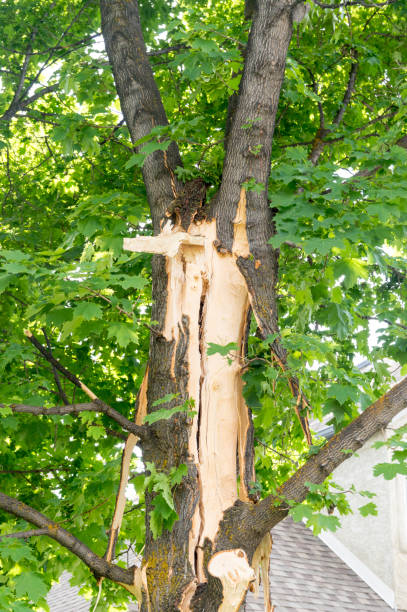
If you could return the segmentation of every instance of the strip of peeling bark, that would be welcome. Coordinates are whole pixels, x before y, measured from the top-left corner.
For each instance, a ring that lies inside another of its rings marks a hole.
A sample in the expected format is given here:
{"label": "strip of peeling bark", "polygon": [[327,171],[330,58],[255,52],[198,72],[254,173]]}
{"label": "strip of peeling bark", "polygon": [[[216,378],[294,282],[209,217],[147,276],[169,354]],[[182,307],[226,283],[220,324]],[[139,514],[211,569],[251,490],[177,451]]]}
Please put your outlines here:
{"label": "strip of peeling bark", "polygon": [[[123,450],[121,466],[120,479],[112,522],[109,532],[109,539],[107,549],[105,555],[105,559],[109,562],[115,557],[115,547],[122,523],[126,501],[126,488],[128,483],[130,472],[131,461],[134,449],[139,439],[136,435],[130,434],[127,439]],[[147,411],[147,396],[148,374],[148,367],[147,369],[137,397],[135,423],[141,427]]]}
{"label": "strip of peeling bark", "polygon": [[[166,126],[168,122],[158,89],[149,63],[141,27],[137,0],[101,0],[100,4],[102,23],[102,31],[124,117],[132,139],[133,143],[149,134],[154,126]],[[173,141],[167,151],[157,151],[147,156],[142,171],[156,234],[160,229],[160,223],[170,202],[174,199],[181,186],[174,174],[176,167],[182,165],[177,145]]]}
{"label": "strip of peeling bark", "polygon": [[134,580],[134,572],[135,568],[126,569],[113,565],[97,555],[82,542],[77,538],[46,516],[33,508],[14,498],[0,492],[0,507],[1,509],[27,521],[46,531],[46,535],[56,541],[69,550],[84,562],[97,577],[106,577],[116,582],[127,584],[133,584]]}

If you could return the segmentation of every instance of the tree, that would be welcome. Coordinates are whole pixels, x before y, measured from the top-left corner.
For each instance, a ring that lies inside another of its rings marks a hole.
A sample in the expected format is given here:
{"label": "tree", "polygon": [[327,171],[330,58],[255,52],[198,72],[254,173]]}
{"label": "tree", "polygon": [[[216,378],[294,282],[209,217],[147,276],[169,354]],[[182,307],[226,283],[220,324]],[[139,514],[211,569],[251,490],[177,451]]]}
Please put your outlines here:
{"label": "tree", "polygon": [[[237,610],[259,566],[266,571],[271,545],[269,531],[289,513],[318,529],[336,527],[339,519],[323,509],[349,511],[344,492],[326,480],[335,468],[407,405],[407,378],[387,392],[391,378],[385,357],[407,364],[406,270],[407,142],[404,130],[407,90],[405,80],[407,12],[403,2],[351,1],[332,3],[285,0],[228,3],[101,0],[100,13],[107,60],[99,30],[99,7],[93,0],[4,1],[1,7],[2,141],[3,181],[1,271],[1,494],[2,608],[19,611],[38,609],[52,580],[67,567],[78,584],[87,584],[104,610],[135,595],[144,610]],[[390,441],[396,463],[377,467],[377,474],[407,473],[402,431]],[[309,419],[329,418],[338,433],[328,442],[312,437]],[[125,567],[120,556],[130,544],[143,559],[141,568]],[[370,359],[372,370],[363,374],[355,365],[356,354]],[[376,321],[376,343],[370,346],[370,321]],[[137,494],[125,496],[128,478]],[[361,512],[375,511],[371,502]]]}

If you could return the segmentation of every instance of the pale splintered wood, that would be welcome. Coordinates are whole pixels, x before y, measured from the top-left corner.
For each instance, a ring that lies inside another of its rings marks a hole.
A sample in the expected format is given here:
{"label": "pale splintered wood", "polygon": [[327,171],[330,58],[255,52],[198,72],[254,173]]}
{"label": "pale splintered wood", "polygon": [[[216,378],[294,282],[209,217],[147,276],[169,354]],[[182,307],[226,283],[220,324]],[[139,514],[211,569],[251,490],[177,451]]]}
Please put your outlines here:
{"label": "pale splintered wood", "polygon": [[211,575],[220,579],[223,589],[223,599],[218,612],[237,612],[239,609],[250,583],[255,580],[255,573],[252,567],[250,567],[246,554],[242,549],[234,549],[217,553],[210,559],[208,566],[208,570]]}
{"label": "pale splintered wood", "polygon": [[167,255],[168,257],[172,257],[176,255],[183,244],[188,244],[196,246],[203,246],[204,242],[204,238],[199,236],[192,236],[186,232],[177,231],[176,233],[162,233],[157,236],[146,236],[130,238],[124,238],[123,245],[124,250],[127,250],[135,252],[144,252]]}
{"label": "pale splintered wood", "polygon": [[[194,400],[197,413],[193,419],[189,437],[189,455],[197,467],[200,498],[195,510],[189,535],[189,561],[197,577],[186,586],[179,607],[182,612],[188,611],[198,582],[206,582],[203,564],[203,546],[206,538],[214,541],[224,512],[238,497],[236,470],[236,453],[238,449],[241,480],[240,495],[242,499],[249,500],[244,483],[246,439],[249,426],[248,412],[242,396],[241,364],[241,350],[249,305],[248,289],[236,263],[237,256],[248,257],[249,251],[246,230],[246,197],[243,189],[234,223],[235,237],[231,253],[219,253],[216,248],[216,222],[212,221],[190,226],[188,233],[167,224],[159,236],[124,239],[124,248],[134,251],[143,251],[165,255],[168,281],[167,290],[167,309],[162,333],[167,340],[174,342],[172,375],[175,381],[175,354],[183,333],[183,321],[188,320],[188,395]],[[236,550],[224,558],[234,561],[233,571],[224,577],[227,596],[220,609],[224,612],[234,609],[235,601],[239,604],[254,574],[244,556],[237,556]],[[223,345],[233,343],[238,348],[230,353],[229,360],[219,354],[207,355],[208,343]]]}
{"label": "pale splintered wood", "polygon": [[257,598],[259,594],[259,589],[260,581],[263,585],[264,597],[264,608],[265,612],[273,612],[270,595],[269,571],[270,565],[270,558],[272,547],[272,539],[271,534],[267,533],[261,541],[253,556],[252,563],[256,578],[252,586],[252,589],[255,596]]}
{"label": "pale splintered wood", "polygon": [[[129,478],[131,461],[134,449],[138,441],[138,437],[131,433],[127,439],[122,455],[121,472],[119,485],[113,518],[109,534],[109,538],[108,545],[105,557],[108,562],[111,561],[117,539],[123,518],[126,501],[125,493]],[[139,395],[138,409],[135,421],[137,425],[142,425],[145,416],[147,412],[147,395],[148,373],[148,367],[147,369],[140,388]]]}
{"label": "pale splintered wood", "polygon": [[147,608],[147,612],[151,612],[151,607],[148,595],[148,584],[146,572],[147,570],[148,564],[146,564],[142,567],[138,568],[134,568],[134,581],[131,585],[123,583],[118,583],[135,596],[136,600],[141,603],[143,590],[145,591],[146,595]]}
{"label": "pale splintered wood", "polygon": [[250,249],[247,235],[246,224],[246,190],[242,188],[240,193],[240,197],[234,222],[234,235],[233,252],[236,256],[240,256],[246,258],[250,256]]}

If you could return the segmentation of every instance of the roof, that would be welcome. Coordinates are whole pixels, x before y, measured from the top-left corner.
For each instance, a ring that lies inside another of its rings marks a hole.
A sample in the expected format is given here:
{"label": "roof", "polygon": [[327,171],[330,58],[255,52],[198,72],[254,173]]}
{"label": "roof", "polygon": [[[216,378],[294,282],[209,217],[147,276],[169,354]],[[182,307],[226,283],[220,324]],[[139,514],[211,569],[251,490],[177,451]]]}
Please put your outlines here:
{"label": "roof", "polygon": [[[350,612],[387,612],[392,609],[352,570],[319,539],[301,523],[295,523],[288,517],[272,530],[273,544],[270,573],[270,586],[272,602],[275,607],[275,612],[329,612],[333,611]],[[249,593],[246,604],[245,612],[264,612],[261,596],[257,600]]]}
{"label": "roof", "polygon": [[[289,517],[277,525],[272,531],[273,545],[270,574],[271,594],[275,612],[340,612],[387,612],[392,609],[361,579],[318,538],[314,536],[302,523],[294,523]],[[90,603],[78,595],[78,587],[69,586],[69,574],[65,571],[59,583],[53,586],[47,599],[51,612],[89,612]],[[250,612],[264,612],[262,592],[257,600],[250,592],[241,611]],[[128,608],[129,612],[138,609],[133,605]]]}

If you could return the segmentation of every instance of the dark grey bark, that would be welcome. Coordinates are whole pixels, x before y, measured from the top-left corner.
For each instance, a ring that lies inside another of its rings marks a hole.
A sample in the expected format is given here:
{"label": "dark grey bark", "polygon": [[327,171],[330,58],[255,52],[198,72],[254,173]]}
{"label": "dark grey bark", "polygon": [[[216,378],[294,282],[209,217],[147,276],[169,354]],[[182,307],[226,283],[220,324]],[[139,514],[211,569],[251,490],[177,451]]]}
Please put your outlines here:
{"label": "dark grey bark", "polygon": [[[158,89],[148,59],[140,23],[137,0],[101,0],[102,30],[108,55],[112,68],[123,114],[132,139],[134,143],[150,133],[153,127],[166,126],[168,122]],[[176,167],[182,165],[177,145],[172,142],[167,151],[157,151],[147,157],[143,167],[143,176],[151,209],[154,229],[157,234],[160,229],[160,222],[169,204],[175,197],[181,186],[174,174]]]}

